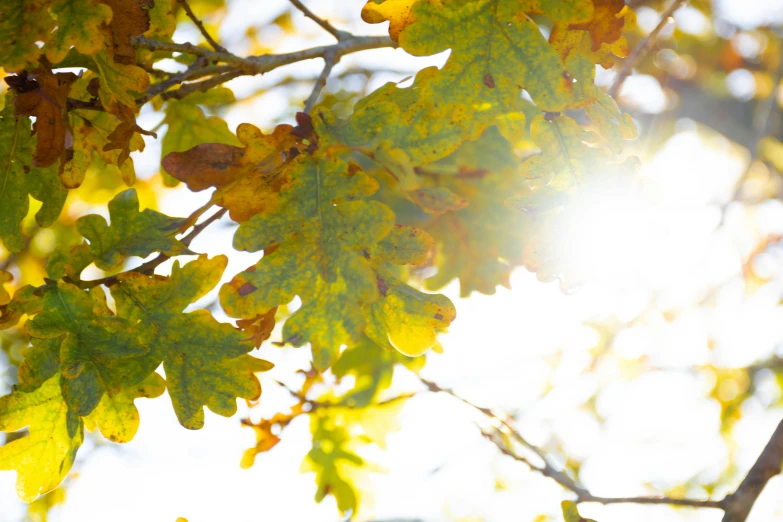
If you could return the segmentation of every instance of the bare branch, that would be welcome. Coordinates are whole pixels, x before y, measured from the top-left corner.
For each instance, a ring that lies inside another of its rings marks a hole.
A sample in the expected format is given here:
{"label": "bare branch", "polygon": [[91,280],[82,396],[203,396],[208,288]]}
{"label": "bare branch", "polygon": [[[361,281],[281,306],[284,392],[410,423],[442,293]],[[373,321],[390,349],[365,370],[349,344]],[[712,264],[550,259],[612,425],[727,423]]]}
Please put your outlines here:
{"label": "bare branch", "polygon": [[685,3],[685,0],[674,0],[670,6],[663,12],[659,23],[637,46],[626,59],[615,81],[607,93],[615,99],[625,80],[630,74],[633,68],[637,65],[639,61],[645,57],[658,35],[669,22],[674,12]]}
{"label": "bare branch", "polygon": [[216,62],[230,63],[239,66],[243,66],[252,67],[248,60],[237,56],[227,51],[213,51],[188,43],[180,44],[149,39],[143,36],[131,37],[131,43],[137,47],[148,49],[154,51],[160,51],[175,52],[204,57],[211,61]]}
{"label": "bare branch", "polygon": [[[494,432],[481,431],[483,436],[492,442],[504,454],[526,465],[532,470],[554,480],[563,487],[577,495],[576,503],[592,502],[606,504],[632,503],[637,504],[657,504],[705,508],[723,509],[725,501],[688,499],[664,497],[603,497],[594,495],[552,464],[541,449],[527,442],[511,423],[487,408],[481,407],[463,398],[452,391],[420,377],[420,379],[430,391],[446,393],[477,410],[500,423],[502,428],[495,428]],[[518,442],[532,451],[542,460],[543,466],[535,464],[509,447],[500,435],[504,435]],[[778,473],[780,470],[780,462],[783,458],[782,454],[778,462]]]}
{"label": "bare branch", "polygon": [[172,98],[177,99],[181,99],[195,92],[206,91],[221,84],[231,80],[242,75],[242,72],[238,70],[232,70],[211,77],[211,78],[202,81],[187,84],[174,91],[170,91],[163,94],[162,99],[167,100]]}
{"label": "bare branch", "polygon": [[181,4],[187,15],[196,26],[209,44],[218,52],[228,52],[225,48],[216,42],[208,32],[204,26],[201,20],[199,20],[193,12],[187,0],[177,0],[179,4]]}
{"label": "bare branch", "polygon": [[281,54],[270,54],[242,58],[229,53],[225,53],[214,51],[190,44],[180,44],[151,40],[142,36],[132,38],[132,42],[135,46],[152,50],[159,50],[189,54],[204,57],[211,61],[221,62],[235,65],[244,74],[262,74],[285,65],[316,58],[324,58],[328,53],[337,58],[359,51],[389,47],[396,48],[397,44],[387,37],[355,36],[332,45],[322,46]]}
{"label": "bare branch", "polygon": [[311,11],[299,0],[289,0],[291,4],[304,14],[304,15],[312,20],[333,36],[339,41],[343,41],[352,37],[351,34],[337,29],[324,19],[320,18]]}
{"label": "bare branch", "polygon": [[140,106],[159,94],[165,91],[171,87],[186,81],[196,74],[198,71],[206,65],[207,61],[204,57],[199,57],[187,70],[180,74],[163,81],[154,84],[148,88],[144,96],[136,100],[136,104]]}
{"label": "bare branch", "polygon": [[329,76],[333,68],[339,60],[339,56],[329,53],[324,56],[324,67],[320,75],[316,80],[312,91],[305,104],[304,112],[309,114],[314,106],[321,92],[325,87]]}
{"label": "bare branch", "polygon": [[736,491],[723,500],[725,514],[721,522],[745,522],[753,506],[769,480],[782,472],[783,462],[783,419],[773,433],[768,443]]}

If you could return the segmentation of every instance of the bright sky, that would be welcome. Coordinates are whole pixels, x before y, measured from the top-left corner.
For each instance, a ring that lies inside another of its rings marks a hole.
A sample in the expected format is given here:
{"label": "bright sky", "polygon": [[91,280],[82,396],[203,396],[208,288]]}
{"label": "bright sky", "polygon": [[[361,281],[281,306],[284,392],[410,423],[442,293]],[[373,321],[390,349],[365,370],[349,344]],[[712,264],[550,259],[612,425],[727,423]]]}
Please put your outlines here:
{"label": "bright sky", "polygon": [[[612,189],[585,197],[584,207],[575,210],[568,246],[591,277],[589,283],[569,296],[522,269],[512,277],[513,292],[502,289],[495,295],[459,299],[456,284],[444,290],[458,308],[458,319],[442,341],[446,353],[429,355],[424,375],[478,403],[518,413],[520,431],[535,444],[558,440],[564,453],[585,460],[582,471],[585,484],[594,494],[612,496],[652,494],[694,479],[707,480],[721,472],[728,459],[727,447],[718,432],[720,407],[707,396],[711,379],[690,369],[710,362],[733,366],[746,365],[781,350],[783,313],[779,307],[783,284],[779,279],[746,296],[741,279],[741,262],[764,233],[783,233],[783,205],[775,201],[752,213],[732,206],[721,229],[719,204],[731,196],[734,182],[746,167],[746,152],[685,122],[654,158],[647,159],[643,172],[651,184],[645,197]],[[188,432],[178,424],[167,398],[137,401],[143,423],[134,441],[122,446],[106,443],[97,435],[87,439],[75,467],[78,476],[68,484],[67,502],[54,510],[55,521],[172,522],[180,515],[192,522],[216,521],[337,522],[333,499],[314,504],[314,476],[298,471],[309,444],[308,420],[300,418],[285,430],[283,441],[247,471],[238,467],[242,452],[254,444],[254,432],[238,424],[245,410],[230,420],[207,412],[205,429]],[[570,498],[559,486],[503,456],[478,433],[476,413],[446,396],[425,395],[412,399],[402,412],[402,431],[389,437],[388,450],[371,455],[389,471],[372,479],[376,518],[412,517],[428,521],[530,521],[542,513],[556,514],[561,499]],[[749,401],[736,431],[736,464],[745,469],[754,461],[783,412],[767,407],[776,400],[777,389],[763,373],[759,379],[760,399]],[[602,522],[719,521],[721,512],[654,507],[585,505],[581,512]],[[258,355],[278,365],[261,378],[265,393],[253,417],[269,414],[291,400],[271,379],[293,382],[292,370],[306,366],[308,351],[263,346]],[[222,35],[232,51],[243,53],[231,35],[240,34],[249,19],[259,23],[275,16],[283,1],[235,0]],[[230,128],[245,120],[266,128],[276,119],[287,117],[289,92],[268,94],[227,114]],[[635,322],[616,339],[612,351],[590,375],[584,373],[601,333],[587,323]],[[750,522],[783,521],[783,478],[774,478],[758,502]],[[0,522],[19,521],[24,509],[14,496],[14,473],[0,473]],[[166,194],[161,210],[171,215],[185,215],[209,198],[180,188]],[[228,229],[215,226],[196,240],[191,248],[212,254],[231,251]],[[365,64],[391,63],[411,72],[434,61],[413,60],[400,51],[380,51],[365,56]],[[317,12],[337,14],[333,21],[356,19],[362,1],[307,2]],[[158,142],[147,140],[147,151],[134,157],[141,172],[153,173],[159,157]],[[276,72],[261,79],[239,79],[231,85],[239,98],[273,82]],[[226,280],[256,261],[257,254],[232,253]],[[582,404],[600,387],[596,409],[606,422],[601,426]],[[639,377],[628,373],[627,368],[642,359],[652,371]],[[318,69],[315,62],[285,70],[285,74],[310,74]],[[698,305],[710,288],[721,286],[708,307]],[[359,23],[356,32],[378,34],[384,29]],[[149,129],[160,120],[150,113],[140,125]],[[297,25],[317,35],[314,24],[297,18]],[[401,389],[413,382],[401,373],[395,383]],[[175,39],[186,42],[193,34],[181,30]],[[707,494],[694,488],[687,495],[702,498]],[[202,306],[214,300],[214,293],[201,301]]]}

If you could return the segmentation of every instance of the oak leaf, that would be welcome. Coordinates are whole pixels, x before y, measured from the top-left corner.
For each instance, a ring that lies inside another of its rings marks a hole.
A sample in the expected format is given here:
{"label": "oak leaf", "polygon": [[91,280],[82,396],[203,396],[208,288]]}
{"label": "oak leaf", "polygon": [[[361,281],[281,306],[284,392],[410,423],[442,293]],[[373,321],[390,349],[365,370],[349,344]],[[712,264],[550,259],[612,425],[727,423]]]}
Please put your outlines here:
{"label": "oak leaf", "polygon": [[0,237],[9,251],[19,252],[25,245],[21,233],[21,223],[29,211],[29,195],[43,203],[35,216],[37,224],[42,227],[50,226],[59,216],[67,196],[67,190],[60,184],[55,167],[41,168],[32,167],[35,138],[31,135],[30,119],[26,117],[14,118],[11,98],[7,98],[8,102],[0,114],[0,183]]}
{"label": "oak leaf", "polygon": [[78,52],[87,55],[95,54],[104,47],[104,37],[100,27],[112,20],[112,11],[110,7],[95,0],[57,0],[52,5],[50,12],[56,18],[57,27],[51,34],[44,48],[46,56],[51,63],[57,63],[63,60],[69,52],[71,47],[75,47]]}
{"label": "oak leaf", "polygon": [[[241,124],[237,129],[237,140],[246,147],[239,147],[222,143],[208,143],[195,146],[184,152],[173,152],[165,156],[162,163],[167,172],[177,180],[185,182],[192,191],[200,191],[214,186],[218,189],[214,197],[215,203],[229,209],[231,218],[238,222],[243,222],[262,212],[273,212],[279,203],[281,190],[289,182],[289,164],[304,150],[310,147],[311,143],[304,143],[302,128],[279,124],[270,135],[265,135],[253,125]],[[226,141],[230,141],[227,136],[222,136]]]}
{"label": "oak leaf", "polygon": [[112,42],[113,61],[128,65],[136,63],[136,51],[130,41],[131,37],[143,35],[150,27],[150,17],[149,10],[154,7],[155,0],[100,0],[111,8],[113,15],[109,26]]}
{"label": "oak leaf", "polygon": [[[47,290],[43,299],[43,311],[25,324],[25,332],[32,337],[33,346],[52,353],[51,360],[58,356],[63,397],[70,408],[82,417],[88,414],[98,405],[104,393],[116,394],[123,386],[133,383],[136,372],[132,362],[122,360],[136,357],[149,351],[129,329],[129,323],[113,314],[106,306],[103,291],[98,287],[88,293],[71,284],[61,284]],[[20,382],[29,389],[39,383],[24,380]],[[40,340],[51,341],[40,344]]]}
{"label": "oak leaf", "polygon": [[0,470],[17,470],[17,494],[23,501],[31,502],[38,496],[56,488],[69,472],[77,451],[83,440],[83,426],[80,418],[64,403],[59,384],[59,375],[54,375],[34,392],[26,393],[17,390],[11,394],[0,397],[0,431],[11,432],[28,427],[29,434],[0,447]]}
{"label": "oak leaf", "polygon": [[319,367],[324,368],[334,360],[341,344],[348,344],[358,339],[363,327],[362,305],[378,298],[374,274],[364,252],[386,235],[393,225],[394,215],[386,206],[378,202],[361,200],[377,191],[377,183],[356,167],[338,158],[302,157],[296,159],[289,170],[289,179],[278,206],[271,212],[259,214],[242,224],[234,236],[234,248],[250,251],[264,250],[276,246],[275,250],[264,257],[254,268],[239,275],[221,289],[221,303],[228,314],[237,317],[250,317],[291,301],[298,294],[304,305],[284,324],[283,337],[297,347],[310,342]]}
{"label": "oak leaf", "polygon": [[150,345],[150,353],[145,356],[147,367],[154,369],[162,362],[166,375],[168,389],[176,415],[182,425],[189,429],[200,429],[204,423],[203,405],[220,415],[231,416],[236,412],[236,397],[256,400],[262,391],[254,373],[271,369],[272,363],[244,355],[254,347],[240,331],[228,324],[217,322],[206,309],[182,314],[183,309],[205,294],[217,284],[227,264],[226,256],[217,256],[212,259],[202,256],[182,267],[175,261],[170,277],[155,276],[149,277],[138,273],[130,272],[118,276],[119,284],[112,287],[112,295],[115,299],[119,316],[137,324],[135,331]]}
{"label": "oak leaf", "polygon": [[129,256],[145,257],[154,252],[160,252],[170,255],[192,254],[188,247],[174,237],[187,220],[183,218],[173,218],[148,208],[139,212],[139,202],[135,189],[129,189],[114,197],[108,206],[111,219],[110,226],[102,216],[92,214],[80,217],[76,223],[77,230],[91,243],[89,248],[97,267],[108,270],[116,268]]}
{"label": "oak leaf", "polygon": [[437,294],[427,294],[412,287],[400,280],[386,264],[420,264],[426,256],[422,256],[422,250],[428,250],[434,244],[434,240],[426,232],[409,227],[395,227],[379,244],[374,260],[376,276],[376,285],[382,297],[371,305],[365,331],[368,337],[380,346],[390,349],[394,349],[407,356],[416,357],[425,353],[436,344],[438,330],[446,327],[456,318],[456,309],[447,297]]}
{"label": "oak leaf", "polygon": [[115,395],[104,394],[96,408],[88,416],[83,419],[86,428],[91,431],[99,429],[102,435],[113,442],[126,443],[133,439],[138,429],[140,422],[140,415],[133,401],[138,398],[157,398],[165,392],[165,382],[157,373],[153,373],[141,383],[124,388]]}
{"label": "oak leaf", "polygon": [[71,85],[79,78],[73,73],[53,73],[49,70],[40,67],[28,75],[26,71],[20,75],[6,77],[5,82],[17,93],[13,100],[14,116],[34,116],[36,120],[32,128],[36,138],[36,149],[31,165],[38,167],[49,167],[62,157],[65,147],[67,130],[67,100]]}

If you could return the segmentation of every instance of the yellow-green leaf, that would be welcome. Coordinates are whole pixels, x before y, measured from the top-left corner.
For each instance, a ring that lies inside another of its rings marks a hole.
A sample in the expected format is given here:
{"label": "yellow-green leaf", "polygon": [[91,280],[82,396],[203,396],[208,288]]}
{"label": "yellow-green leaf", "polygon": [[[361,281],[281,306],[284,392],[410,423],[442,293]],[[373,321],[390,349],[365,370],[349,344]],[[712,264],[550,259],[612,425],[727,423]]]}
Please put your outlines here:
{"label": "yellow-green leaf", "polygon": [[90,251],[97,266],[105,270],[117,268],[127,256],[135,256],[144,257],[156,251],[171,255],[193,254],[190,250],[174,237],[186,220],[167,216],[151,209],[139,210],[139,202],[135,189],[129,189],[115,196],[108,205],[112,225],[108,225],[103,217],[95,214],[86,215],[76,221],[77,230],[90,242]]}
{"label": "yellow-green leaf", "polygon": [[55,375],[33,392],[27,393],[16,391],[0,398],[0,430],[7,432],[17,431],[27,427],[29,434],[0,447],[0,470],[15,470],[17,474],[17,492],[22,501],[31,502],[38,496],[56,488],[68,473],[83,439],[83,428],[81,419],[66,405],[61,394],[59,382],[59,375]]}
{"label": "yellow-green leaf", "polygon": [[38,346],[39,340],[57,340],[44,343],[43,348],[57,353],[62,374],[61,384],[64,398],[73,411],[82,416],[89,414],[96,406],[105,392],[116,393],[124,384],[133,384],[135,377],[134,368],[124,364],[122,360],[145,354],[149,349],[138,341],[136,336],[128,330],[128,322],[113,315],[105,306],[105,296],[99,287],[88,293],[68,283],[47,290],[43,300],[43,311],[25,324],[25,331],[32,337],[33,347]]}
{"label": "yellow-green leaf", "polygon": [[92,431],[98,428],[103,436],[114,442],[125,443],[133,439],[138,429],[140,421],[139,413],[134,403],[136,398],[156,398],[163,394],[166,384],[164,380],[157,373],[153,373],[142,382],[125,388],[120,392],[114,395],[104,394],[95,410],[88,416],[84,418],[85,427]]}
{"label": "yellow-green leaf", "polygon": [[99,3],[94,0],[57,0],[52,4],[51,13],[55,17],[57,28],[50,36],[44,48],[46,55],[50,62],[57,63],[63,60],[73,46],[82,54],[91,55],[97,53],[104,45],[103,33],[100,28],[102,24],[108,24],[112,17],[112,12],[109,6]]}
{"label": "yellow-green leaf", "polygon": [[68,193],[58,179],[56,166],[44,168],[32,167],[35,140],[31,133],[30,121],[28,117],[14,118],[10,97],[0,115],[0,237],[7,249],[16,252],[21,250],[24,245],[21,229],[21,223],[29,211],[29,195],[44,203],[35,216],[37,224],[42,227],[50,226],[59,216]]}
{"label": "yellow-green leaf", "polygon": [[243,333],[229,324],[217,322],[207,310],[201,309],[182,314],[183,309],[206,293],[218,283],[227,263],[226,256],[217,256],[212,259],[202,256],[182,267],[175,261],[170,277],[148,276],[132,272],[119,275],[119,284],[112,286],[112,294],[116,301],[118,315],[136,323],[135,331],[149,343],[151,350],[146,358],[153,369],[162,361],[174,410],[181,424],[190,429],[200,429],[204,423],[203,405],[220,415],[231,416],[236,410],[236,398],[257,399],[260,393],[260,386],[253,373],[270,369],[271,363],[244,355],[253,348],[252,340],[246,339]]}

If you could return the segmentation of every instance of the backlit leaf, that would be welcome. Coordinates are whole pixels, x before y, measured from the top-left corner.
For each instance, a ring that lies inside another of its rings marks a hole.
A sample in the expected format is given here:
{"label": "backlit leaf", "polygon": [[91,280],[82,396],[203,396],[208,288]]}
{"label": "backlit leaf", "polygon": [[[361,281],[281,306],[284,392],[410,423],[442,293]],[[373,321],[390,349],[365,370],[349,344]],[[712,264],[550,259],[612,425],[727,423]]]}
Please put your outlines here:
{"label": "backlit leaf", "polygon": [[135,189],[129,189],[115,196],[109,204],[111,225],[101,216],[93,214],[78,218],[76,225],[78,230],[90,243],[90,251],[97,266],[103,269],[108,270],[118,267],[127,256],[145,257],[153,252],[158,251],[171,255],[192,254],[190,250],[175,237],[186,220],[181,218],[173,218],[150,209],[139,211],[139,202]]}
{"label": "backlit leaf", "polygon": [[89,416],[84,418],[85,427],[91,431],[98,428],[103,436],[114,442],[125,443],[133,439],[138,429],[140,421],[139,413],[133,401],[138,398],[157,398],[165,392],[165,382],[157,373],[153,373],[142,382],[125,388],[115,395],[104,394],[98,405]]}
{"label": "backlit leaf", "polygon": [[17,493],[23,501],[30,502],[38,496],[56,488],[68,473],[83,439],[82,421],[65,403],[60,391],[59,376],[55,375],[35,391],[30,393],[16,391],[0,398],[0,431],[11,432],[28,427],[29,434],[0,447],[0,470],[17,470]]}
{"label": "backlit leaf", "polygon": [[38,340],[58,339],[58,343],[45,343],[45,348],[58,352],[61,374],[61,383],[64,398],[73,411],[82,416],[89,414],[96,406],[105,392],[116,393],[124,384],[133,384],[134,372],[123,365],[121,360],[145,354],[149,349],[140,343],[136,336],[130,332],[126,321],[113,315],[104,306],[98,306],[93,298],[103,291],[95,288],[93,296],[73,285],[63,284],[46,291],[43,301],[43,311],[25,324],[25,330],[33,339],[33,347],[37,346]]}
{"label": "backlit leaf", "polygon": [[59,215],[67,195],[67,190],[61,185],[55,167],[43,168],[32,167],[35,141],[31,134],[30,120],[26,117],[14,118],[12,104],[8,102],[0,114],[0,182],[0,235],[6,248],[12,251],[20,251],[24,244],[20,228],[21,222],[28,213],[29,205],[29,195],[42,202],[43,206],[36,214],[36,222],[43,227],[51,225]]}
{"label": "backlit leaf", "polygon": [[204,422],[204,404],[219,415],[230,416],[236,411],[236,398],[257,399],[260,394],[260,386],[253,373],[270,369],[271,363],[245,355],[254,345],[238,330],[231,325],[217,322],[206,309],[182,314],[183,309],[206,293],[218,283],[228,260],[222,255],[211,259],[204,256],[181,267],[176,261],[170,277],[148,276],[131,272],[119,276],[120,284],[112,286],[112,294],[117,304],[118,315],[130,321],[140,321],[134,330],[144,337],[151,349],[147,357],[147,366],[153,369],[162,361],[174,409],[181,424],[190,429],[200,429]]}

